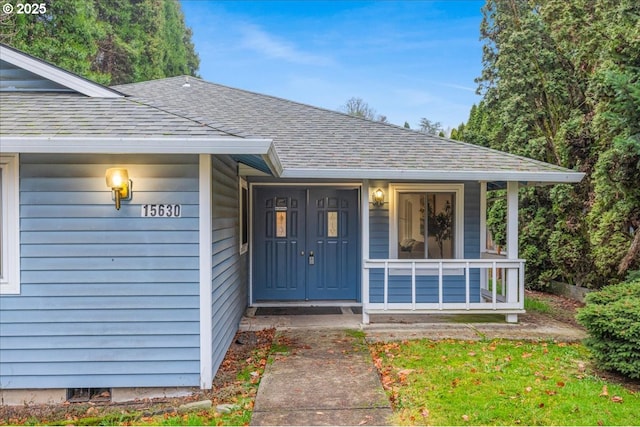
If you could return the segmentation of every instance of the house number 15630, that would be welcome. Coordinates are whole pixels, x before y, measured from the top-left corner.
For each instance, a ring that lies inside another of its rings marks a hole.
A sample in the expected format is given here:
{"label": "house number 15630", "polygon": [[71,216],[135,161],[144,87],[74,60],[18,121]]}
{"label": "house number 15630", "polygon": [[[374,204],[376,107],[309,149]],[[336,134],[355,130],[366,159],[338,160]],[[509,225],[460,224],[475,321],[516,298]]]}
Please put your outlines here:
{"label": "house number 15630", "polygon": [[142,205],[141,212],[141,217],[181,217],[181,205],[177,204],[146,204]]}

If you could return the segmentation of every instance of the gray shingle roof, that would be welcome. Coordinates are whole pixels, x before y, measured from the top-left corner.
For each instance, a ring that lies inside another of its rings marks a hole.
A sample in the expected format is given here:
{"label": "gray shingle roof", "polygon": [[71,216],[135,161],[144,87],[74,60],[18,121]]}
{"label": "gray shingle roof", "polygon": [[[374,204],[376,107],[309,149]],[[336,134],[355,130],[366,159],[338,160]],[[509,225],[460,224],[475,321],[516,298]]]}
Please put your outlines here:
{"label": "gray shingle roof", "polygon": [[132,96],[139,101],[207,124],[233,134],[272,139],[282,168],[282,176],[300,177],[307,176],[377,178],[394,177],[441,179],[455,179],[477,179],[483,174],[490,172],[486,179],[519,179],[533,181],[558,181],[575,182],[581,178],[581,174],[553,165],[457,141],[432,136],[393,125],[361,119],[344,114],[274,97],[232,88],[191,78],[189,87],[184,87],[185,77],[170,78],[114,87],[119,91]]}
{"label": "gray shingle roof", "polygon": [[106,137],[111,138],[124,137],[180,137],[184,138],[213,137],[230,137],[228,133],[176,115],[147,106],[126,98],[92,98],[78,94],[26,93],[0,93],[0,116],[1,122],[0,135],[16,137],[60,137],[64,136],[83,137]]}

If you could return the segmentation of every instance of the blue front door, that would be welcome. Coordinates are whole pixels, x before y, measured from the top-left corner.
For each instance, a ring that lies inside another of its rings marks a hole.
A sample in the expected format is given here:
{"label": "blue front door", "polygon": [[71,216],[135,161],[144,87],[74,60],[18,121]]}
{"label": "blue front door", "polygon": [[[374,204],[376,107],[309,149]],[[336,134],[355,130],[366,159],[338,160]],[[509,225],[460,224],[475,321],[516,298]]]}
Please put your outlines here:
{"label": "blue front door", "polygon": [[358,190],[320,187],[300,188],[266,186],[256,188],[254,192],[253,248],[253,301],[287,301],[358,300],[360,270]]}

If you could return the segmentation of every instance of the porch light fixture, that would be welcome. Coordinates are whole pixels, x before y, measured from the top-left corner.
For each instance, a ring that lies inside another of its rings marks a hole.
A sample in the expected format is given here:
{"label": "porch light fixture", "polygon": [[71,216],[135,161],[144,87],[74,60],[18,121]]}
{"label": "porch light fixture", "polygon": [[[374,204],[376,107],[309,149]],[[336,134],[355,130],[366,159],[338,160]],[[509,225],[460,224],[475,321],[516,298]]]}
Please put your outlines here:
{"label": "porch light fixture", "polygon": [[384,193],[382,189],[378,188],[373,193],[372,197],[373,205],[379,207],[383,206],[384,204]]}
{"label": "porch light fixture", "polygon": [[121,200],[131,200],[131,187],[132,183],[128,176],[128,172],[127,169],[121,168],[110,168],[106,170],[106,180],[107,186],[113,191],[113,200],[115,200],[115,208],[119,211],[121,204]]}

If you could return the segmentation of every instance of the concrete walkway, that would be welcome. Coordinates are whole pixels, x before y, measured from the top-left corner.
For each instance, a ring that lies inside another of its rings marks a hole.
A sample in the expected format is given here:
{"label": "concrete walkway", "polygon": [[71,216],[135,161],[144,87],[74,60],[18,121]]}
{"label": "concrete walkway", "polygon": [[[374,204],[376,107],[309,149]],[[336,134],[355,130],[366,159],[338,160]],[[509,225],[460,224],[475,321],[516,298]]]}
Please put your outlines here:
{"label": "concrete walkway", "polygon": [[271,425],[388,425],[387,418],[393,413],[367,349],[361,338],[355,337],[344,330],[325,330],[291,329],[278,332],[278,340],[287,347],[287,351],[276,355],[273,363],[268,364],[263,375],[255,402],[251,424],[256,426]]}
{"label": "concrete walkway", "polygon": [[422,338],[475,340],[499,338],[523,340],[551,340],[571,342],[579,341],[585,337],[585,332],[549,318],[541,319],[522,315],[518,324],[505,324],[502,316],[469,318],[470,323],[460,323],[459,316],[428,316],[422,317],[384,316],[372,317],[372,324],[361,325],[362,316],[346,312],[341,315],[249,316],[242,319],[240,330],[258,330],[276,327],[278,335],[287,346],[287,351],[276,355],[273,362],[267,365],[256,398],[251,425],[387,425],[392,411],[368,352],[361,339],[346,330],[364,331],[367,341],[387,341]]}

